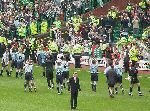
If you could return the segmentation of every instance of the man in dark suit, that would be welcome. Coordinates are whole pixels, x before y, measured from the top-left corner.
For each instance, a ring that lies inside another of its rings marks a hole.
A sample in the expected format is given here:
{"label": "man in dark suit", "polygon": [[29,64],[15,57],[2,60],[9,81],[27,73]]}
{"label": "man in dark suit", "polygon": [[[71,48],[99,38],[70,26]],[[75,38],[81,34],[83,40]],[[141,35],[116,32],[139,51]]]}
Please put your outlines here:
{"label": "man in dark suit", "polygon": [[76,109],[77,105],[77,102],[78,90],[81,91],[79,82],[79,78],[77,76],[77,72],[74,72],[73,77],[70,78],[69,81],[70,86],[71,90],[71,109]]}

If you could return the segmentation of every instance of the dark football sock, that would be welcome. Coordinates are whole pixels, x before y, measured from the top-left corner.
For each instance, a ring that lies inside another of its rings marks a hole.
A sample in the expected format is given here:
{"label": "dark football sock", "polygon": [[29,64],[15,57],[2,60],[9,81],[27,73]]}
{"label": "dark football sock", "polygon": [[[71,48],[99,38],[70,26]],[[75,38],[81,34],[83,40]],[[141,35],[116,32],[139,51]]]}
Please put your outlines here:
{"label": "dark football sock", "polygon": [[66,88],[65,83],[63,83],[64,88]]}
{"label": "dark football sock", "polygon": [[116,86],[115,90],[117,93],[118,90]]}
{"label": "dark football sock", "polygon": [[61,92],[63,89],[63,85],[61,85]]}
{"label": "dark football sock", "polygon": [[57,89],[58,93],[60,93],[59,88],[57,85]]}
{"label": "dark football sock", "polygon": [[25,81],[24,86],[25,89],[27,87],[27,83]]}
{"label": "dark football sock", "polygon": [[68,87],[68,91],[70,91],[70,85],[68,81],[67,83]]}
{"label": "dark football sock", "polygon": [[3,73],[3,70],[2,69],[0,75],[4,74]]}
{"label": "dark football sock", "polygon": [[52,88],[54,88],[54,84],[53,80],[51,80],[51,84]]}
{"label": "dark football sock", "polygon": [[48,87],[51,87],[50,82],[51,81],[47,79]]}
{"label": "dark football sock", "polygon": [[112,94],[114,94],[114,89],[112,89]]}
{"label": "dark football sock", "polygon": [[20,75],[21,78],[23,74],[23,73],[21,70]]}
{"label": "dark football sock", "polygon": [[43,72],[43,77],[45,77],[45,72]]}
{"label": "dark football sock", "polygon": [[138,92],[142,91],[140,90],[140,86],[138,86]]}
{"label": "dark football sock", "polygon": [[122,83],[120,86],[121,89],[123,89]]}
{"label": "dark football sock", "polygon": [[93,85],[94,90],[96,93],[96,85]]}
{"label": "dark football sock", "polygon": [[108,88],[109,96],[111,93],[109,89]]}
{"label": "dark football sock", "polygon": [[6,70],[7,76],[9,76],[9,72],[10,71]]}
{"label": "dark football sock", "polygon": [[21,78],[21,72],[18,72],[18,74]]}
{"label": "dark football sock", "polygon": [[31,84],[32,88],[34,86],[34,82],[32,82]]}
{"label": "dark football sock", "polygon": [[18,78],[18,72],[16,72],[16,78]]}
{"label": "dark football sock", "polygon": [[94,85],[92,84],[91,83],[92,91],[94,91]]}
{"label": "dark football sock", "polygon": [[11,76],[12,71],[11,69],[10,74]]}
{"label": "dark football sock", "polygon": [[130,93],[132,93],[132,87],[130,87]]}
{"label": "dark football sock", "polygon": [[30,85],[29,88],[29,92],[32,92],[32,89]]}

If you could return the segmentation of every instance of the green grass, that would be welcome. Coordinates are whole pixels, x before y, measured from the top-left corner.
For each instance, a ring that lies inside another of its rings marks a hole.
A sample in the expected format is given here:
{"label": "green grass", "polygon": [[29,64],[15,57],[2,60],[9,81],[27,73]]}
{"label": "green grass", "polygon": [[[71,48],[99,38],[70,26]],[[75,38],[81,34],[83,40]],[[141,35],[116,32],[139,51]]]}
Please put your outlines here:
{"label": "green grass", "polygon": [[[34,76],[37,87],[37,92],[31,92],[33,93],[26,92],[25,94],[23,86],[24,82],[24,79],[16,79],[15,76],[15,71],[13,71],[12,77],[6,77],[6,73],[3,73],[4,77],[0,77],[0,111],[70,111],[70,93],[65,89],[62,95],[58,95],[56,90],[56,86],[53,90],[48,90],[47,87],[46,78],[41,78],[42,68],[38,67],[34,67]],[[105,76],[101,72],[99,75],[99,79],[97,87],[97,92],[92,92],[91,90],[90,79],[90,75],[88,71],[86,70],[82,70],[78,72],[78,73],[80,80],[81,87],[82,91],[80,93],[79,91],[78,102],[78,109],[81,111],[134,111],[150,111],[150,93],[147,91],[150,90],[150,79],[150,75],[141,75],[139,76],[143,76],[139,78],[141,83],[141,89],[143,93],[144,91],[144,96],[140,97],[137,94],[137,87],[134,87],[133,92],[133,97],[129,97],[128,95],[129,87],[129,81],[123,79],[123,85],[125,89],[125,95],[121,95],[120,91],[119,94],[115,95],[115,99],[111,99],[108,95],[106,80]],[[71,72],[74,70],[70,70],[70,74],[71,76]],[[124,75],[124,79],[126,77],[125,73]],[[55,82],[55,77],[54,80]]]}

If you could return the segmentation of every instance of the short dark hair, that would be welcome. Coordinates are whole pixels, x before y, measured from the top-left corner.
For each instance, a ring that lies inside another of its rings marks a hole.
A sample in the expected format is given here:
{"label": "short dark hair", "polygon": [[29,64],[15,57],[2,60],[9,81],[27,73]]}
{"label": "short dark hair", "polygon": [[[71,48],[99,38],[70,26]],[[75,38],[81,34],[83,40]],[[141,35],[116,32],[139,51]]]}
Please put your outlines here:
{"label": "short dark hair", "polygon": [[95,64],[96,62],[96,60],[94,58],[92,61],[92,64]]}
{"label": "short dark hair", "polygon": [[116,60],[115,65],[118,65],[119,63],[119,61],[117,61]]}

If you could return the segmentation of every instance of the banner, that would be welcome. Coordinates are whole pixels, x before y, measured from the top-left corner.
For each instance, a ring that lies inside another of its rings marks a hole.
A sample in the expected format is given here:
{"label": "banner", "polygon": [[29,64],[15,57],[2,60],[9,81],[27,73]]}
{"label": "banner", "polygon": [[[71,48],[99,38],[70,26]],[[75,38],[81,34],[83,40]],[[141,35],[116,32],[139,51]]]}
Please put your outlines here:
{"label": "banner", "polygon": [[[139,67],[138,70],[150,70],[150,63],[147,59],[147,61],[143,60],[141,60],[137,63],[139,63]],[[81,63],[79,64],[84,65],[88,66],[90,64],[91,60],[92,59],[88,56],[81,56],[81,60],[80,58],[81,62]],[[102,67],[106,67],[106,62],[105,58],[101,58],[103,59],[97,59],[98,63],[98,66]],[[72,56],[71,54],[71,61],[70,59],[69,63],[74,64],[75,64],[75,61],[73,57]]]}
{"label": "banner", "polygon": [[139,63],[139,67],[138,70],[150,70],[150,61],[147,61],[141,60],[137,63]]}

